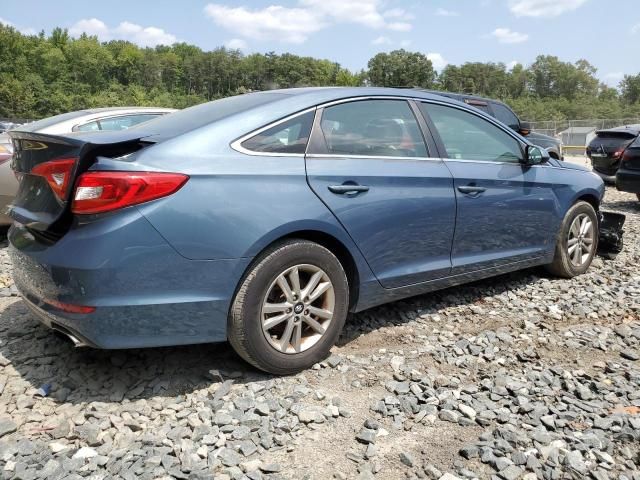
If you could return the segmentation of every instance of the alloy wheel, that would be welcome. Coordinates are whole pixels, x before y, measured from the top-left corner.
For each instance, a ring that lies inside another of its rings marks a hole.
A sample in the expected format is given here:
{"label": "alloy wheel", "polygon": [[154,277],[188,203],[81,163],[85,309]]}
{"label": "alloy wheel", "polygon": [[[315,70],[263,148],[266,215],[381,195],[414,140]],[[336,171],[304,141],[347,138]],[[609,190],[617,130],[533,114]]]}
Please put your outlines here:
{"label": "alloy wheel", "polygon": [[333,318],[335,303],[335,295],[334,288],[328,275],[320,268],[314,265],[306,264],[301,264],[289,268],[276,277],[268,289],[262,303],[261,314],[262,330],[267,340],[271,346],[282,353],[293,354],[302,352],[310,348],[317,343],[326,331]]}
{"label": "alloy wheel", "polygon": [[568,233],[567,250],[568,256],[573,266],[579,267],[585,264],[590,258],[594,245],[594,225],[592,220],[589,215],[583,213],[577,216],[572,223]]}

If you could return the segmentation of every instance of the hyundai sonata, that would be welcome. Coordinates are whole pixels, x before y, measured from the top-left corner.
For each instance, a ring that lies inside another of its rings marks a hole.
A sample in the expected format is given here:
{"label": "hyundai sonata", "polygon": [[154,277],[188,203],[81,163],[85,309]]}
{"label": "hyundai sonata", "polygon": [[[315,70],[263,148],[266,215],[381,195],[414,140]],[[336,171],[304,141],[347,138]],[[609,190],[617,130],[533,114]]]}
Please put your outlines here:
{"label": "hyundai sonata", "polygon": [[445,97],[412,90],[364,88],[308,88],[245,94],[189,108],[123,131],[51,135],[11,131],[16,150],[12,162],[21,183],[10,213],[15,221],[9,234],[16,284],[26,303],[46,325],[69,336],[76,344],[104,348],[149,347],[229,340],[239,354],[256,367],[279,375],[297,371],[323,360],[338,337],[348,315],[389,301],[537,265],[545,265],[556,275],[571,277],[586,272],[595,254],[599,236],[598,210],[604,191],[603,181],[585,168],[553,159],[505,125],[477,109]]}

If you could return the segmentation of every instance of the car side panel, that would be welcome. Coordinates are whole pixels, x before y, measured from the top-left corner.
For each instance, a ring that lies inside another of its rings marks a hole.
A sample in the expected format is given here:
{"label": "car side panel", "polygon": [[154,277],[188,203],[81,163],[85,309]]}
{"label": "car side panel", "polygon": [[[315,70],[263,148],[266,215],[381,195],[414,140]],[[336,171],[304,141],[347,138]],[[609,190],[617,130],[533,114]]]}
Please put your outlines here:
{"label": "car side panel", "polygon": [[[225,340],[228,309],[237,283],[251,259],[215,260],[188,260],[178,254],[155,230],[136,208],[132,207],[110,215],[75,223],[66,235],[54,244],[43,243],[22,225],[15,223],[8,234],[11,244],[9,254],[15,267],[13,273],[16,286],[25,299],[47,315],[48,319],[90,341],[92,345],[102,348],[124,348],[199,343]],[[96,307],[91,314],[78,314],[63,312],[51,306],[48,300]]]}
{"label": "car side panel", "polygon": [[[304,156],[258,156],[230,152],[223,157],[213,157],[194,161],[189,168],[194,172],[183,188],[170,197],[139,206],[140,211],[176,251],[185,258],[197,260],[209,260],[253,258],[277,239],[299,232],[321,232],[334,238],[345,246],[353,259],[362,283],[377,280],[354,242],[334,216],[312,191],[307,183]],[[126,167],[134,170],[144,168],[141,164],[132,163]],[[107,168],[108,160],[102,159],[97,168]],[[114,169],[120,162],[111,162]]]}

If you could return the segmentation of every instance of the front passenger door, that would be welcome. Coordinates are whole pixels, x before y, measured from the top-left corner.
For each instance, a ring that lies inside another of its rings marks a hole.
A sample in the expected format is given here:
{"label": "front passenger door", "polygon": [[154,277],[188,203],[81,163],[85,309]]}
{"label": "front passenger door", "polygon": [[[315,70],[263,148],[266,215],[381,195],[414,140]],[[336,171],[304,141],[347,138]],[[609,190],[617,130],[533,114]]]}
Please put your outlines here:
{"label": "front passenger door", "polygon": [[527,166],[522,163],[524,153],[522,144],[511,132],[478,114],[455,106],[432,103],[421,103],[421,110],[434,127],[447,166],[453,175],[457,204],[457,220],[452,252],[452,275],[540,258],[552,251],[555,244],[555,236],[561,220],[561,214],[553,188],[550,165]]}

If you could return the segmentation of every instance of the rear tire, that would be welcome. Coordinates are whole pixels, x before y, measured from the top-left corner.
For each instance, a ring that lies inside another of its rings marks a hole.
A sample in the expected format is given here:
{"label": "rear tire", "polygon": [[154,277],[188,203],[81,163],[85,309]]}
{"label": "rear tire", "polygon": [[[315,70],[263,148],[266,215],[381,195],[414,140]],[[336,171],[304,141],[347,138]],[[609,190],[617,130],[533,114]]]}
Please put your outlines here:
{"label": "rear tire", "polygon": [[271,247],[257,258],[242,281],[233,301],[228,321],[228,339],[238,354],[249,363],[262,370],[278,375],[292,374],[308,368],[326,358],[339,336],[348,313],[349,289],[346,274],[338,259],[327,249],[315,243],[305,240],[291,239]]}
{"label": "rear tire", "polygon": [[586,272],[589,267],[598,248],[599,228],[597,215],[592,205],[583,201],[579,201],[571,207],[565,216],[556,239],[556,245],[554,259],[552,263],[546,266],[547,270],[554,275],[565,278],[571,278]]}

